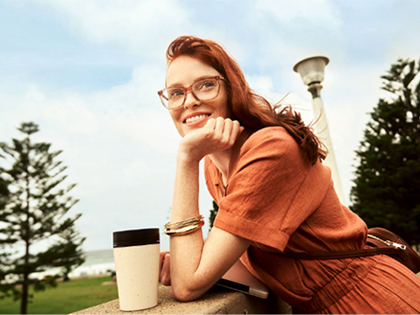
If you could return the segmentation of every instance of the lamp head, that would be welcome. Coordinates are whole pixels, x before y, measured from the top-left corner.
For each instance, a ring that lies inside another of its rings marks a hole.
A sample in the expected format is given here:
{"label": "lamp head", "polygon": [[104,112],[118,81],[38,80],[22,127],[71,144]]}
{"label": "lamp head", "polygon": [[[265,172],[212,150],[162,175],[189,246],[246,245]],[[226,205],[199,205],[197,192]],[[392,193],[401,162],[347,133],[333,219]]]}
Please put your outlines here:
{"label": "lamp head", "polygon": [[321,83],[324,79],[324,70],[325,66],[329,63],[329,59],[324,56],[313,56],[315,57],[310,57],[302,60],[297,63],[293,68],[294,71],[300,74],[305,85],[310,85],[314,83]]}

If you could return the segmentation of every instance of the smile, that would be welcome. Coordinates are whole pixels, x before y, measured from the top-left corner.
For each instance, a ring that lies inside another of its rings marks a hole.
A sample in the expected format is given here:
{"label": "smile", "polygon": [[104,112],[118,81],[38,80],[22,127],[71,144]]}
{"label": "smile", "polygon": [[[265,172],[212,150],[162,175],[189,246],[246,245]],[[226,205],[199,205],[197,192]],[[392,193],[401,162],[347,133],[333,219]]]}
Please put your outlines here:
{"label": "smile", "polygon": [[210,114],[203,114],[199,115],[187,118],[184,122],[186,123],[190,123],[198,121],[206,118],[210,116]]}

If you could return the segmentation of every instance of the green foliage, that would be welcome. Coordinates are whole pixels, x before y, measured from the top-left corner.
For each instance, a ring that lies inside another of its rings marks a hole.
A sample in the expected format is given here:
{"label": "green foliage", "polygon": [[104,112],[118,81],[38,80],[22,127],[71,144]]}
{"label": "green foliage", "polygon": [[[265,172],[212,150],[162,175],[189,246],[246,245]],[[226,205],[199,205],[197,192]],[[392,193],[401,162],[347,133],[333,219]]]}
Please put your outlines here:
{"label": "green foliage", "polygon": [[[4,280],[7,276],[9,280],[0,282],[0,292],[21,300],[21,313],[25,314],[30,296],[28,290],[29,285],[33,284],[35,290],[45,290],[45,285],[56,286],[55,279],[51,278],[42,280],[31,278],[31,274],[44,271],[47,267],[62,267],[64,275],[68,274],[71,269],[83,263],[84,259],[80,247],[84,240],[77,232],[75,228],[75,221],[81,216],[68,217],[68,211],[79,201],[68,195],[74,184],[64,188],[60,186],[67,176],[62,174],[66,169],[56,158],[62,151],[50,152],[50,143],[32,143],[31,135],[39,131],[38,125],[31,122],[22,124],[18,130],[26,135],[22,140],[12,139],[12,145],[0,141],[0,149],[3,153],[0,168],[0,177],[5,186],[2,206],[0,210],[0,244],[2,248],[0,272],[0,280]],[[33,245],[38,243],[47,243],[49,247],[45,251],[33,253]]]}
{"label": "green foliage", "polygon": [[[117,291],[117,287],[115,283],[106,285],[103,285],[104,282],[111,282],[111,278],[107,276],[105,277],[76,279],[65,283],[59,283],[58,287],[53,289],[47,288],[45,291],[35,292],[33,286],[30,286],[30,293],[34,295],[34,299],[28,306],[28,313],[33,314],[69,314],[83,309],[101,304],[118,298]],[[0,314],[19,314],[19,303],[10,298],[6,298],[2,300],[0,298]]]}
{"label": "green foliage", "polygon": [[214,221],[218,212],[219,207],[218,206],[214,200],[213,199],[212,205],[213,203],[213,209],[210,210],[209,223],[209,232],[213,226]]}
{"label": "green foliage", "polygon": [[364,139],[361,143],[360,149],[356,152],[360,163],[355,172],[356,178],[351,192],[352,210],[359,214],[366,222],[369,227],[380,226],[390,229],[412,244],[420,244],[420,83],[420,65],[414,61],[399,59],[397,63],[393,65],[386,75],[382,76],[383,81],[383,89],[391,93],[390,100],[380,99],[377,106],[371,114],[371,119],[364,133]]}
{"label": "green foliage", "polygon": [[[9,239],[2,237],[0,234],[0,266],[5,266],[2,268],[0,268],[0,284],[3,282],[7,274],[6,270],[8,263],[8,259],[11,253],[5,252],[5,246],[13,242]],[[4,209],[7,203],[9,196],[9,192],[7,182],[0,177],[0,222],[2,222],[6,217]],[[12,286],[4,284],[5,285],[0,285],[0,299],[4,295],[6,295],[10,293],[13,294],[13,290]],[[4,157],[1,154],[0,157]],[[1,167],[0,170],[1,172]]]}
{"label": "green foliage", "polygon": [[[0,210],[3,210],[7,202],[9,196],[8,185],[7,187],[7,182],[0,178]],[[1,158],[1,154],[0,156]],[[1,213],[0,215],[1,217]]]}

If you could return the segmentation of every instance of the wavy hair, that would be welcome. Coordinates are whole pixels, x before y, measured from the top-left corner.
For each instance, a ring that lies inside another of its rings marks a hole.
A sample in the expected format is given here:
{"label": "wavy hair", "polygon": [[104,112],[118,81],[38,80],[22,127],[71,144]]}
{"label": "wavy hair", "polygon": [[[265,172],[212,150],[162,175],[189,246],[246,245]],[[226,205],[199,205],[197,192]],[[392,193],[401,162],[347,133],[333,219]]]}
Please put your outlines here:
{"label": "wavy hair", "polygon": [[225,79],[227,84],[228,104],[232,119],[238,120],[244,127],[255,130],[270,126],[281,126],[291,135],[298,144],[304,154],[305,161],[315,164],[318,159],[323,160],[326,156],[326,151],[322,148],[322,144],[310,127],[305,125],[300,114],[288,107],[280,108],[280,103],[272,104],[263,97],[254,92],[249,86],[241,69],[237,63],[226,51],[222,46],[213,41],[192,36],[181,36],[174,40],[168,47],[166,54],[168,65],[175,59],[182,55],[187,55],[198,59],[217,70]]}

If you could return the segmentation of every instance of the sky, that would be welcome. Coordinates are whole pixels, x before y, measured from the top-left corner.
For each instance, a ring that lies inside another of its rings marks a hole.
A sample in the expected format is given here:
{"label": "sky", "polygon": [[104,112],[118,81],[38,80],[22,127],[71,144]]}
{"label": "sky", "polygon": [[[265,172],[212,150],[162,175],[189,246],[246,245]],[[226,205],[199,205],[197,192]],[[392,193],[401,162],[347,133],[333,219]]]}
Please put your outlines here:
{"label": "sky", "polygon": [[[70,195],[80,200],[69,212],[70,216],[83,213],[76,226],[85,238],[83,250],[112,249],[112,232],[120,230],[163,226],[170,218],[177,146],[180,139],[167,111],[160,102],[156,92],[164,87],[166,65],[165,51],[171,41],[181,35],[193,35],[214,40],[221,44],[239,63],[252,89],[274,102],[290,92],[285,102],[301,113],[308,124],[313,120],[311,96],[298,74],[293,71],[293,66],[304,58],[321,55],[329,57],[321,93],[346,204],[351,205],[349,197],[357,161],[355,152],[363,139],[363,132],[370,118],[369,114],[381,98],[390,97],[381,88],[381,78],[399,58],[419,59],[420,0],[212,0],[128,0],[122,1],[100,0],[0,0],[0,141],[11,143],[12,138],[24,138],[17,129],[22,122],[34,121],[41,130],[32,137],[34,142],[50,142],[53,151],[64,150],[58,157],[68,168],[65,185],[77,183]],[[202,173],[200,179],[200,211],[207,218],[213,201],[206,190]],[[161,249],[168,249],[168,238],[161,234]],[[208,220],[203,229],[208,230]]]}

